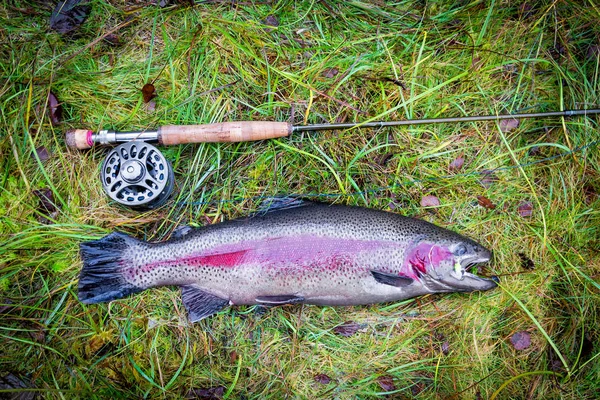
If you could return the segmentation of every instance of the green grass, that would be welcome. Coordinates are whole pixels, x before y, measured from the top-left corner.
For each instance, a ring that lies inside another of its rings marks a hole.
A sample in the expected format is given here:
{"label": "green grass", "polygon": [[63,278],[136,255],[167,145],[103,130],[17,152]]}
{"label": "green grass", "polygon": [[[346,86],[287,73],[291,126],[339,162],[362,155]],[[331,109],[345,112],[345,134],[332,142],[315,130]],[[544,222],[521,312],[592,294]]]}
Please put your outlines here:
{"label": "green grass", "polygon": [[[291,138],[254,143],[187,145],[161,149],[174,166],[177,183],[170,203],[158,210],[140,213],[112,205],[101,189],[97,171],[107,149],[80,152],[67,149],[62,136],[68,128],[133,130],[162,125],[247,120],[268,120],[312,123],[420,118],[599,107],[600,99],[600,5],[594,1],[490,2],[401,1],[397,2],[221,2],[163,8],[133,2],[92,0],[92,14],[72,37],[49,31],[50,6],[17,0],[0,5],[0,104],[0,375],[14,373],[47,398],[178,398],[195,389],[223,386],[225,398],[373,398],[386,396],[377,379],[392,376],[398,398],[596,398],[600,384],[599,280],[600,268],[600,167],[598,117],[521,121],[519,128],[503,133],[495,122],[299,134]],[[398,303],[346,308],[289,306],[261,311],[251,307],[235,307],[190,327],[176,288],[161,288],[109,304],[85,306],[77,301],[78,244],[117,229],[150,240],[166,239],[179,224],[204,225],[255,212],[261,197],[295,193],[330,202],[359,205],[420,217],[480,240],[496,255],[487,272],[502,276],[502,287],[492,292],[433,296]],[[51,225],[42,225],[33,189],[51,188],[60,211]],[[63,104],[63,124],[51,127],[45,99],[51,89]],[[147,112],[139,89],[152,80],[158,92],[156,111]],[[532,345],[522,352],[511,347],[510,336],[523,329],[531,333]],[[359,333],[347,338],[336,335],[332,329],[347,320],[363,324]],[[121,44],[94,41],[129,18],[135,20],[115,32]],[[498,180],[488,188],[480,185],[480,171],[495,169]],[[423,210],[418,203],[425,194],[438,196],[441,206]],[[521,218],[516,209],[522,201],[532,202],[533,216]],[[448,164],[461,154],[466,159],[462,171],[449,171]],[[47,162],[36,158],[34,148],[44,146],[53,154]],[[478,194],[497,204],[495,211],[477,206]],[[535,270],[523,270],[519,253],[534,261]],[[328,374],[332,382],[324,386],[313,379],[316,374]],[[279,27],[263,25],[269,14],[278,18]],[[334,67],[339,73],[328,79],[323,72]],[[582,146],[588,146],[563,157],[553,157]]]}

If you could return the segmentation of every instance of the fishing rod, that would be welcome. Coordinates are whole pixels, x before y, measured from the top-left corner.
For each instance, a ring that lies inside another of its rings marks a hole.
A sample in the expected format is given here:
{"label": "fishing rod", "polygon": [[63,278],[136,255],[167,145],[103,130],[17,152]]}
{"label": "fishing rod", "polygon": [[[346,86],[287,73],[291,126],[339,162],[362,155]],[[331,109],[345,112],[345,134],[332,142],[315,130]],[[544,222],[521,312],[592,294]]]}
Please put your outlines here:
{"label": "fishing rod", "polygon": [[103,145],[125,143],[135,140],[151,143],[158,143],[162,145],[175,145],[189,143],[222,142],[235,142],[252,141],[286,137],[298,132],[334,130],[341,130],[353,128],[380,128],[397,126],[481,121],[532,118],[555,117],[565,117],[600,114],[600,109],[579,109],[572,110],[532,113],[473,116],[385,121],[357,123],[332,123],[301,125],[296,125],[286,122],[258,121],[248,121],[228,122],[198,125],[170,125],[162,126],[154,130],[117,132],[110,130],[101,130],[97,134],[90,130],[80,129],[74,129],[67,131],[65,140],[68,146],[77,149],[89,149],[96,144]]}

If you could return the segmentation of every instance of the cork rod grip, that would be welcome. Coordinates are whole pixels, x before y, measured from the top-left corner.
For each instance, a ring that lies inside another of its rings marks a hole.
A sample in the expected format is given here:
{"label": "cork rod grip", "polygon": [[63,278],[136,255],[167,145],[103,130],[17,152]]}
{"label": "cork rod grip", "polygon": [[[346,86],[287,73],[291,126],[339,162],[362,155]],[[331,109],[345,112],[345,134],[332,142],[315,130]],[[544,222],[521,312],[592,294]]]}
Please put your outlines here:
{"label": "cork rod grip", "polygon": [[230,122],[200,125],[173,125],[163,126],[159,128],[158,133],[159,142],[164,145],[173,145],[187,143],[218,142],[236,142],[261,140],[288,136],[292,130],[292,124],[285,122],[251,121],[240,121],[238,122]]}

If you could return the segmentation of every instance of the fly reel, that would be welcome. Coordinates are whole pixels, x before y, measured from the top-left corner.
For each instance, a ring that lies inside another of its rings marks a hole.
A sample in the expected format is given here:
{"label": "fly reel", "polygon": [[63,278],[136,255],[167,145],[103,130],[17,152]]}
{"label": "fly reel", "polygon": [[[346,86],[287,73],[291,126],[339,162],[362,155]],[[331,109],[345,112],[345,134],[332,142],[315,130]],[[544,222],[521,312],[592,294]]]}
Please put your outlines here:
{"label": "fly reel", "polygon": [[102,166],[100,177],[105,191],[110,198],[118,203],[132,208],[143,209],[151,209],[159,207],[165,203],[173,190],[174,175],[171,165],[160,152],[157,148],[143,141],[130,141],[122,144],[114,148],[107,156]]}

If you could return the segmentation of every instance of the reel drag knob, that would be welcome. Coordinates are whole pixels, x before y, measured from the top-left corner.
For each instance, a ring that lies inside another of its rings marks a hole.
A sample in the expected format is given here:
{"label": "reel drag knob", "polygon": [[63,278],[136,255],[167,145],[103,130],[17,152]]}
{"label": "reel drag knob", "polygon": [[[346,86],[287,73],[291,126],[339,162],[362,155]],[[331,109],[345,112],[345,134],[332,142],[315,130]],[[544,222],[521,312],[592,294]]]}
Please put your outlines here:
{"label": "reel drag knob", "polygon": [[118,203],[132,208],[143,209],[151,209],[159,207],[165,203],[173,190],[174,176],[171,165],[164,157],[157,148],[143,141],[130,141],[122,144],[114,148],[107,156],[102,166],[100,176],[104,190],[110,198]]}

